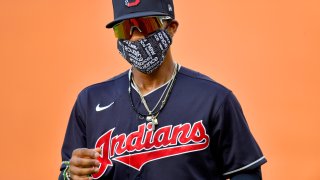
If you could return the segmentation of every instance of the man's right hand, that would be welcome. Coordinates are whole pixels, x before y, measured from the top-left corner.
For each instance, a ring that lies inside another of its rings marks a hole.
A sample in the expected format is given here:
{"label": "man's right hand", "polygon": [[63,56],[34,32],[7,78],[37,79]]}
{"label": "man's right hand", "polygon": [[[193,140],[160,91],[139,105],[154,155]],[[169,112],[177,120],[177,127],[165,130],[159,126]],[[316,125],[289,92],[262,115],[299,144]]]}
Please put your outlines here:
{"label": "man's right hand", "polygon": [[101,150],[100,148],[92,149],[82,148],[78,148],[80,149],[75,149],[72,154],[72,156],[70,160],[70,167],[69,165],[70,176],[72,180],[90,180],[93,178],[91,177],[87,177],[91,175],[98,172],[100,163],[96,158],[100,156]]}

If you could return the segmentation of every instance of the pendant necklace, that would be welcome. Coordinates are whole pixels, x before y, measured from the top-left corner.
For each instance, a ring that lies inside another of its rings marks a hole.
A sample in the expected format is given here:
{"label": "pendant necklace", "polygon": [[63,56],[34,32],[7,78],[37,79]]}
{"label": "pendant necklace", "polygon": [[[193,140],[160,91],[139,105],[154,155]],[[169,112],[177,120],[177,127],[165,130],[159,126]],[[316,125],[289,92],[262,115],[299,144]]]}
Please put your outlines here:
{"label": "pendant necklace", "polygon": [[[133,71],[129,72],[129,90],[128,88],[131,104],[131,105],[134,111],[139,115],[145,118],[146,120],[147,121],[152,123],[152,130],[154,131],[157,124],[158,126],[158,120],[157,118],[160,112],[164,107],[170,95],[174,84],[176,80],[176,75],[178,70],[178,66],[179,65],[175,64],[175,68],[170,81],[168,83],[166,87],[158,101],[152,110],[151,111],[144,97],[139,90],[139,89],[135,82],[133,81],[132,72]],[[140,97],[141,101],[148,113],[149,114],[143,114],[138,111],[133,102],[131,88],[131,84],[133,84],[138,93]],[[161,101],[161,105],[160,103]]]}

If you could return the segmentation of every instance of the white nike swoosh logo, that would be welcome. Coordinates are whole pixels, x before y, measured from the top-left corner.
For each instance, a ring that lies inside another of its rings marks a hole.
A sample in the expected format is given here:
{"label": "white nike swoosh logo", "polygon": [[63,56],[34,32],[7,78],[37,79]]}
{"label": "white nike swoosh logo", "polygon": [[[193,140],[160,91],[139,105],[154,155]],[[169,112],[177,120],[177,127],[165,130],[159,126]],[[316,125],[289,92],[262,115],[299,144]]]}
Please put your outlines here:
{"label": "white nike swoosh logo", "polygon": [[102,111],[109,108],[110,107],[115,103],[113,102],[108,105],[103,107],[102,106],[101,108],[99,103],[96,107],[96,110],[97,112]]}

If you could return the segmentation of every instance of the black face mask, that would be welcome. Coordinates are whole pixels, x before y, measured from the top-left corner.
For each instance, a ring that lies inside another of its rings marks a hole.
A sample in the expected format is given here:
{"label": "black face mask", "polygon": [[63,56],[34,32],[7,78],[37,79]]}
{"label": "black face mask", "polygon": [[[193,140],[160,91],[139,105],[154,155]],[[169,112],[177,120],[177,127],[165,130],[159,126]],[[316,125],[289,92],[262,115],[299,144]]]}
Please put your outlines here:
{"label": "black face mask", "polygon": [[141,72],[146,74],[150,74],[160,66],[163,62],[167,52],[172,42],[172,39],[166,30],[159,30],[154,33],[143,39],[136,41],[122,40],[118,40],[118,49],[120,53],[127,61]]}

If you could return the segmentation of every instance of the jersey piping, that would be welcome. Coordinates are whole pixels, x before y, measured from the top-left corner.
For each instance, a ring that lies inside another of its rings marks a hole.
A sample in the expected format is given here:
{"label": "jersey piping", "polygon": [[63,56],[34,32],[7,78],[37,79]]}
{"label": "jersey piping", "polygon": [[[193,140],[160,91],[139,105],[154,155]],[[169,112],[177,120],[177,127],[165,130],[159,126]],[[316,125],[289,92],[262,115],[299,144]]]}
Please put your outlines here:
{"label": "jersey piping", "polygon": [[255,161],[247,165],[240,168],[236,169],[235,170],[224,173],[223,175],[229,175],[243,170],[246,169],[251,166],[265,159],[265,158],[263,155],[262,157]]}

